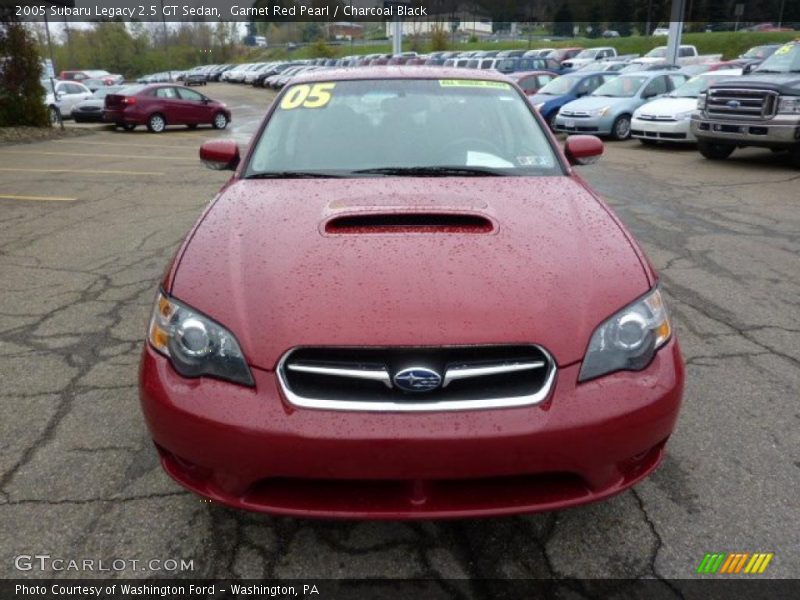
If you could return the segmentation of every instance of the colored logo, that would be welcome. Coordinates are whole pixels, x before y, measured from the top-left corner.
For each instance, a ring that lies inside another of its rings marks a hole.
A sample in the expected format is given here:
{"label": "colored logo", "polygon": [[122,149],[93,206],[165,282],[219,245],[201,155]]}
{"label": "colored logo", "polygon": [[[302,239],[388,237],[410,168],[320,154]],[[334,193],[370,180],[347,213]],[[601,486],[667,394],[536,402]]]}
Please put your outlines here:
{"label": "colored logo", "polygon": [[395,385],[402,390],[412,392],[430,392],[440,387],[442,380],[441,376],[435,371],[426,368],[418,367],[405,369],[397,373],[393,379]]}
{"label": "colored logo", "polygon": [[700,574],[763,574],[774,555],[774,553],[706,553],[696,571]]}

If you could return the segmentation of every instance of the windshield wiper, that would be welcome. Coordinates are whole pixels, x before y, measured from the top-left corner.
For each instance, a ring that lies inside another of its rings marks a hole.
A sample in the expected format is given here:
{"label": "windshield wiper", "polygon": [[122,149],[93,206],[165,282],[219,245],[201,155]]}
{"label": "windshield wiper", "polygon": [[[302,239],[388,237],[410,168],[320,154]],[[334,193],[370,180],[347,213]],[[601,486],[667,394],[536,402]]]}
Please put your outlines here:
{"label": "windshield wiper", "polygon": [[437,177],[456,176],[501,176],[505,174],[492,168],[480,167],[440,166],[423,167],[391,167],[362,169],[353,171],[353,174],[360,175],[376,175],[420,177],[429,176]]}
{"label": "windshield wiper", "polygon": [[254,173],[245,177],[245,179],[289,179],[322,178],[338,178],[342,177],[341,175],[323,172],[289,171],[277,171],[273,172],[268,172]]}

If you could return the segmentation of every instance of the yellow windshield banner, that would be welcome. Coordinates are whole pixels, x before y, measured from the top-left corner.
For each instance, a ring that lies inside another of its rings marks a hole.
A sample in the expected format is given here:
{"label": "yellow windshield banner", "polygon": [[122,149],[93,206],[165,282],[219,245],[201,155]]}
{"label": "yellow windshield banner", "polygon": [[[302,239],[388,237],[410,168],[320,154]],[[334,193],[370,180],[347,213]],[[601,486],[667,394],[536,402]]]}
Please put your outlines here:
{"label": "yellow windshield banner", "polygon": [[460,87],[494,89],[502,89],[507,90],[511,88],[510,84],[496,81],[474,80],[449,79],[447,80],[439,80],[440,86],[444,88]]}
{"label": "yellow windshield banner", "polygon": [[318,83],[320,84],[308,85],[305,84],[293,86],[285,95],[279,107],[284,110],[292,110],[300,107],[307,108],[323,108],[329,103],[332,97],[332,93],[335,87],[335,83]]}

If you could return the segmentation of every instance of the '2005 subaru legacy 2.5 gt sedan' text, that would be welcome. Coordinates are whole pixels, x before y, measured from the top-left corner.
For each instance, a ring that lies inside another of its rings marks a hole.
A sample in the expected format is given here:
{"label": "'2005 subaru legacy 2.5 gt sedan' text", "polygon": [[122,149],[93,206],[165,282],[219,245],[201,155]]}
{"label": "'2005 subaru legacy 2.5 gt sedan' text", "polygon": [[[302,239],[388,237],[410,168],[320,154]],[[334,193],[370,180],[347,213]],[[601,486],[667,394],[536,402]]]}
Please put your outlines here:
{"label": "'2005 subaru legacy 2.5 gt sedan' text", "polygon": [[590,162],[602,153],[602,143],[592,136],[572,136],[561,151],[521,89],[499,75],[440,68],[371,68],[313,73],[293,81],[276,100],[243,157],[233,141],[212,140],[201,147],[201,159],[211,166],[236,171],[184,241],[163,280],[153,310],[141,366],[140,393],[144,414],[165,470],[182,485],[211,500],[234,507],[283,515],[360,518],[431,518],[494,515],[551,510],[603,499],[640,481],[658,466],[677,418],[683,387],[683,364],[655,272],[627,230],[571,167]]}

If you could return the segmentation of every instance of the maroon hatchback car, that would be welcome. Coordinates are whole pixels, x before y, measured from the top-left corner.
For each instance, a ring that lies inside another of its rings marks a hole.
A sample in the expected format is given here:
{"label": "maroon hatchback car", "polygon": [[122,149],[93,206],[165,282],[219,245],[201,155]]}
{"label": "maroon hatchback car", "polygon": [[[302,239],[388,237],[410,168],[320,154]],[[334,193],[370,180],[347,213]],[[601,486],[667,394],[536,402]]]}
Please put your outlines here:
{"label": "maroon hatchback car", "polygon": [[184,125],[193,128],[201,124],[210,125],[217,129],[225,129],[231,120],[231,113],[225,104],[214,100],[188,87],[171,84],[157,84],[153,85],[135,85],[126,87],[115,94],[110,94],[105,97],[105,106],[103,112],[103,120],[132,131],[137,125],[145,125],[151,133],[162,133],[168,125]]}
{"label": "maroon hatchback car", "polygon": [[677,420],[685,371],[656,273],[626,228],[572,167],[596,159],[604,148],[595,136],[571,136],[562,151],[520,88],[497,73],[416,66],[323,71],[299,77],[278,96],[242,158],[234,141],[218,140],[204,143],[199,155],[208,166],[235,171],[186,238],[165,275],[155,300],[140,369],[140,396],[145,418],[165,471],[179,483],[210,500],[243,509],[295,516],[398,519],[485,516],[558,509],[609,497],[640,481],[658,466]]}

